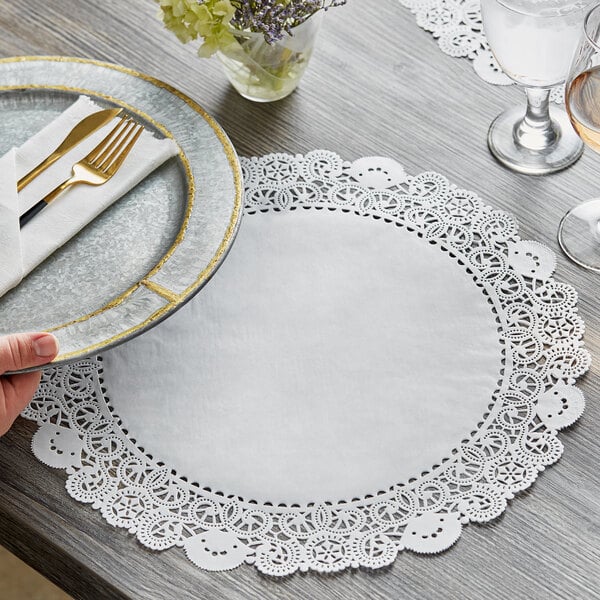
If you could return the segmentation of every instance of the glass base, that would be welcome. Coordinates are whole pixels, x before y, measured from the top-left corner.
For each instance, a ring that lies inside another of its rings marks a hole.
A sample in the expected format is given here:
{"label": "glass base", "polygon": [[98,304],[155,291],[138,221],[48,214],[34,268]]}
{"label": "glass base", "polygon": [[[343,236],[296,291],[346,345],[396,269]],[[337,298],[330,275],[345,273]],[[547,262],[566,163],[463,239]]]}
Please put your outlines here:
{"label": "glass base", "polygon": [[577,206],[568,212],[561,220],[558,231],[558,240],[561,248],[568,258],[577,264],[587,269],[600,272],[600,198],[591,200]]}
{"label": "glass base", "polygon": [[498,116],[491,124],[488,134],[488,146],[491,152],[498,161],[509,169],[525,174],[538,175],[551,173],[567,168],[579,159],[582,154],[584,145],[573,129],[566,112],[558,107],[550,107],[550,115],[558,134],[558,139],[546,149],[540,150],[530,150],[516,143],[515,130],[524,117],[524,108],[516,107],[506,111]]}

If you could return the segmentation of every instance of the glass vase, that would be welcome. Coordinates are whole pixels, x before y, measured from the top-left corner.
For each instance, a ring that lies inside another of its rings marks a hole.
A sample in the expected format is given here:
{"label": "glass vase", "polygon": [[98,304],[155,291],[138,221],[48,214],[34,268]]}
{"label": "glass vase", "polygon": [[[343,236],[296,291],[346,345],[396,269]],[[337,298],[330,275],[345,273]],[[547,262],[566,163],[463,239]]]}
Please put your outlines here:
{"label": "glass vase", "polygon": [[262,33],[233,30],[236,43],[217,53],[228,79],[241,96],[256,102],[270,102],[284,98],[294,91],[307,67],[321,23],[322,15],[318,12],[301,24],[293,28],[290,35],[286,33],[282,39],[272,44],[267,43]]}

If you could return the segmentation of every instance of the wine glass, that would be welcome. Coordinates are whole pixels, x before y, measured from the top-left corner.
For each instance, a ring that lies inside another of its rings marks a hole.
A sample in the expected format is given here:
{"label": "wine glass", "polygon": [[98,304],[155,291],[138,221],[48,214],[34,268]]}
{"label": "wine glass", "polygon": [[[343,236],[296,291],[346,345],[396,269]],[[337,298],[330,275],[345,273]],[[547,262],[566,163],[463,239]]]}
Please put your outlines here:
{"label": "wine glass", "polygon": [[[566,85],[566,104],[570,119],[575,129],[584,142],[594,150],[600,153],[600,4],[591,9],[585,18],[581,40],[573,58]],[[568,212],[560,222],[558,234],[559,245],[569,258],[579,265],[600,272],[600,199],[595,199],[580,204]]]}
{"label": "wine glass", "polygon": [[506,167],[525,174],[546,174],[563,169],[573,164],[583,153],[583,144],[571,126],[565,110],[549,105],[550,89],[564,81],[568,73],[570,62],[578,42],[586,8],[591,0],[480,0],[485,33],[492,52],[505,73],[525,89],[527,100],[526,111],[518,107],[507,110],[493,121],[488,132],[488,146],[493,155]]}

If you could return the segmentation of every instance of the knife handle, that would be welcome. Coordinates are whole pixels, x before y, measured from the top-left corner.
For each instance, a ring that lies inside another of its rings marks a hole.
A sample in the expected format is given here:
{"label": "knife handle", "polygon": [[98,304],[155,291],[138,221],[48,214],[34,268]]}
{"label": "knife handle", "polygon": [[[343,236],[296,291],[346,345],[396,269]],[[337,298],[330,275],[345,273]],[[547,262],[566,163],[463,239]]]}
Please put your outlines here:
{"label": "knife handle", "polygon": [[35,178],[60,158],[61,154],[56,152],[53,152],[43,161],[35,167],[28,173],[20,179],[17,183],[17,191],[20,191],[26,186]]}

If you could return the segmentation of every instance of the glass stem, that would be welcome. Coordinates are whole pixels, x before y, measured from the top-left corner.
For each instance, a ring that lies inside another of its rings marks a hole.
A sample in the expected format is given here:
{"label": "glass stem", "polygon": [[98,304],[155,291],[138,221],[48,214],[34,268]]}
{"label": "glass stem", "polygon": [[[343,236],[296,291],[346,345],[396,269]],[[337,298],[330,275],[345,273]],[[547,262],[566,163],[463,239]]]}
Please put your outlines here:
{"label": "glass stem", "polygon": [[558,133],[551,119],[549,111],[549,100],[550,90],[543,88],[525,88],[527,99],[527,107],[525,116],[516,126],[514,132],[515,142],[519,145],[533,151],[543,151],[553,146],[556,142],[558,138]]}

